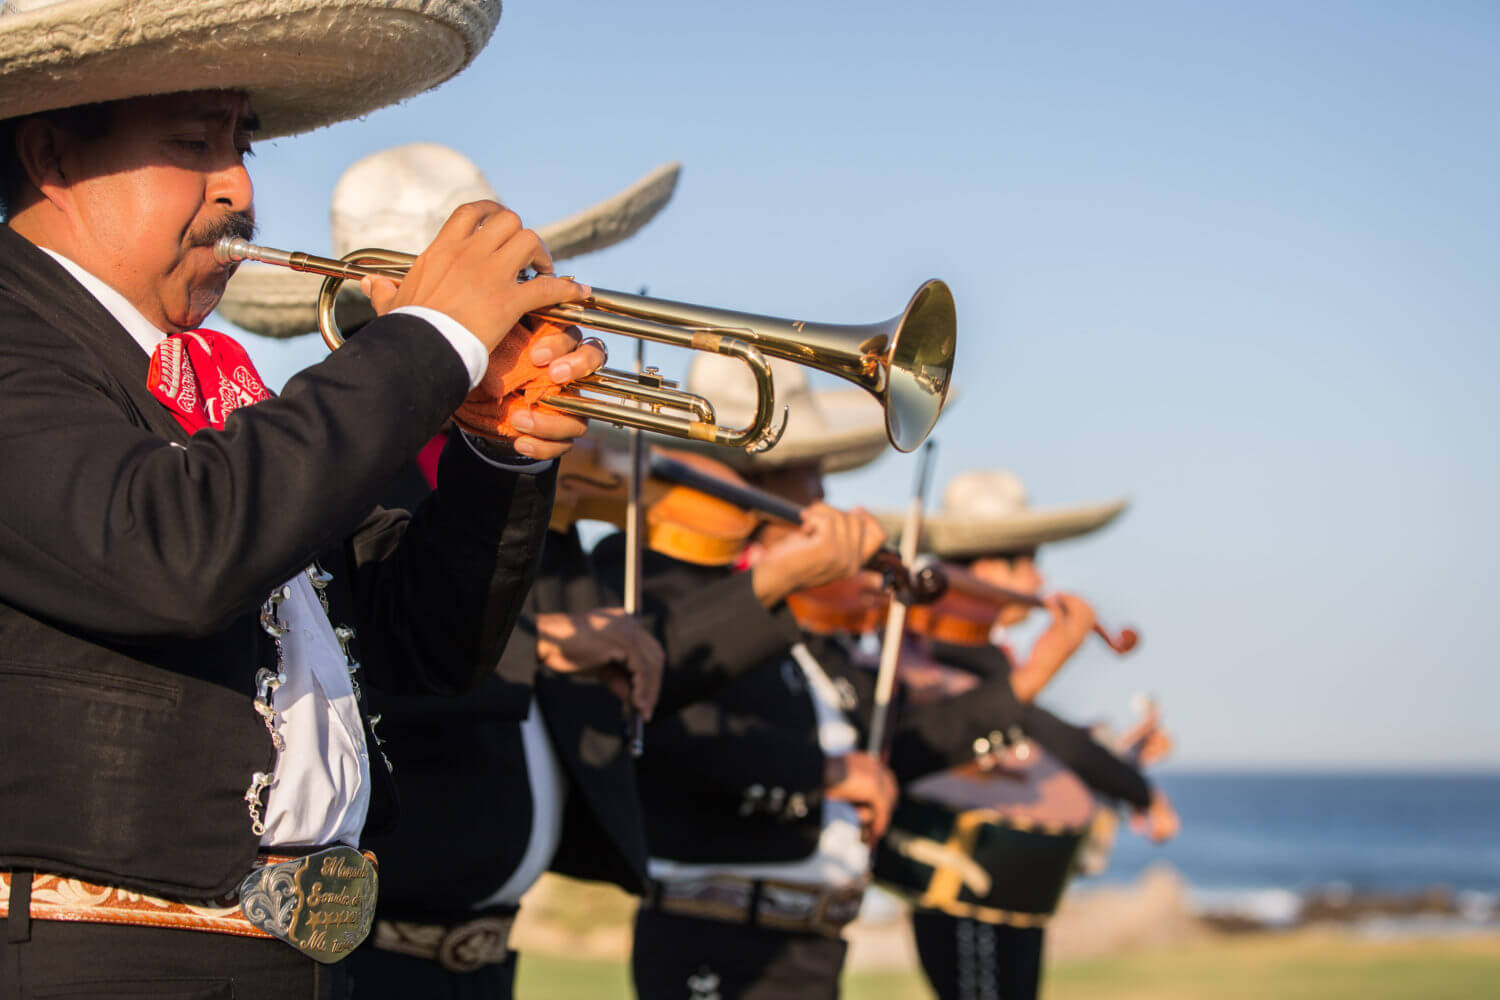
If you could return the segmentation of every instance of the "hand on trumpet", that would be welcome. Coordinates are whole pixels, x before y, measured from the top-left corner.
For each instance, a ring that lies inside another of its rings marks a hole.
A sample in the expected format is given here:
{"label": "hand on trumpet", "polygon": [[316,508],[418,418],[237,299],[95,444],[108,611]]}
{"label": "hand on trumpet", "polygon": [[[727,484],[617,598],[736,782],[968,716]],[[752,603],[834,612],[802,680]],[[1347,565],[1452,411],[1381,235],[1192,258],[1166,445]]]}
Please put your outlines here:
{"label": "hand on trumpet", "polygon": [[[521,358],[497,349],[511,333],[531,339],[531,330],[517,327],[523,315],[534,310],[589,297],[589,287],[554,275],[550,253],[535,233],[523,227],[518,215],[494,202],[470,202],[455,210],[426,251],[419,256],[399,284],[387,277],[365,277],[360,284],[379,314],[407,305],[435,309],[463,325],[491,351],[491,369],[486,375],[486,383],[499,381]],[[517,452],[525,457],[544,459],[560,456],[586,430],[587,420],[544,407],[518,406],[507,415],[518,435],[511,444]],[[531,341],[528,361],[559,386],[591,373],[603,364],[606,356],[597,343],[582,343],[576,328],[556,329]],[[518,280],[525,269],[536,270],[538,277],[525,282]]]}

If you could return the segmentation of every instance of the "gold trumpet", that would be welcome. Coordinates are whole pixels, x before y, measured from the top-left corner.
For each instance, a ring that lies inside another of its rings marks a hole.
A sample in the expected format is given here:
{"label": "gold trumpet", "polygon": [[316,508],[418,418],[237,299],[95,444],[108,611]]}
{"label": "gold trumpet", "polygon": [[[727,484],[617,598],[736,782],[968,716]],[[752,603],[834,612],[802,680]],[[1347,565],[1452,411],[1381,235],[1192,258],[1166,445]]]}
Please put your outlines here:
{"label": "gold trumpet", "polygon": [[[766,354],[835,374],[870,391],[884,406],[888,436],[898,451],[913,451],[928,435],[941,412],[951,379],[956,339],[956,318],[951,292],[943,282],[931,279],[920,286],[900,315],[882,323],[855,325],[819,324],[674,302],[597,288],[587,300],[536,310],[532,315],[636,338],[735,357],[750,369],[758,389],[755,417],[744,429],[719,426],[711,402],[651,373],[641,375],[606,368],[571,382],[565,391],[547,399],[545,404],[577,415],[666,435],[758,452],[774,445],[785,428],[785,415],[774,425],[774,386]],[[357,250],[339,259],[261,247],[239,238],[224,237],[215,246],[216,259],[223,264],[252,260],[325,276],[318,298],[318,328],[329,349],[337,349],[344,339],[333,313],[341,283],[369,276],[404,277],[417,255],[378,249]],[[629,402],[611,402],[582,395],[585,390]]]}

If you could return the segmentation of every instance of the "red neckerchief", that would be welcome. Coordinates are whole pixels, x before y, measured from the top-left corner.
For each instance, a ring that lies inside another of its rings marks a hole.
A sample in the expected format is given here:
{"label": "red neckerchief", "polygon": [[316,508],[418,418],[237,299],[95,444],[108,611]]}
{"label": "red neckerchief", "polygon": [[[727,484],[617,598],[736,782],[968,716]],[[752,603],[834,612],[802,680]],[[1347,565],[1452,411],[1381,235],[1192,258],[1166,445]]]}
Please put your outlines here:
{"label": "red neckerchief", "polygon": [[204,329],[167,336],[153,351],[148,372],[148,388],[190,435],[203,428],[222,429],[229,413],[238,408],[272,398],[244,349],[228,335]]}
{"label": "red neckerchief", "polygon": [[416,458],[416,462],[430,488],[437,489],[437,472],[440,456],[449,438],[447,431],[440,431],[421,449]]}

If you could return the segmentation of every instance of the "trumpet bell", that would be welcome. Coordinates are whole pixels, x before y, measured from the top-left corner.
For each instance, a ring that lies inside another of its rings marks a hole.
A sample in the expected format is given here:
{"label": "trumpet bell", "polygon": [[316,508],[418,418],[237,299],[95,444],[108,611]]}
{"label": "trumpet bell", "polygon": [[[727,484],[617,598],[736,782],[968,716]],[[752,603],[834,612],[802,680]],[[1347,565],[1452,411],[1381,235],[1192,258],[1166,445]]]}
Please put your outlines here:
{"label": "trumpet bell", "polygon": [[956,349],[956,312],[951,292],[944,282],[934,279],[926,282],[918,289],[895,324],[889,349],[885,354],[887,382],[883,398],[888,436],[899,451],[909,452],[918,447],[932,430],[945,404],[951,381]]}

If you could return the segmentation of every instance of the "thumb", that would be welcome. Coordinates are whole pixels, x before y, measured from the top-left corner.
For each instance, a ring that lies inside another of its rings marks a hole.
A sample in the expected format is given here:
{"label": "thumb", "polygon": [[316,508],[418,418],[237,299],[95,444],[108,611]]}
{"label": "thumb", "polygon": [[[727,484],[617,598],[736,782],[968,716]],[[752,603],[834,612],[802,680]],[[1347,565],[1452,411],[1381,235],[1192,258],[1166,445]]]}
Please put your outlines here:
{"label": "thumb", "polygon": [[377,315],[384,315],[392,308],[397,292],[398,286],[392,279],[385,277],[369,276],[362,279],[360,285],[361,289],[371,301]]}

